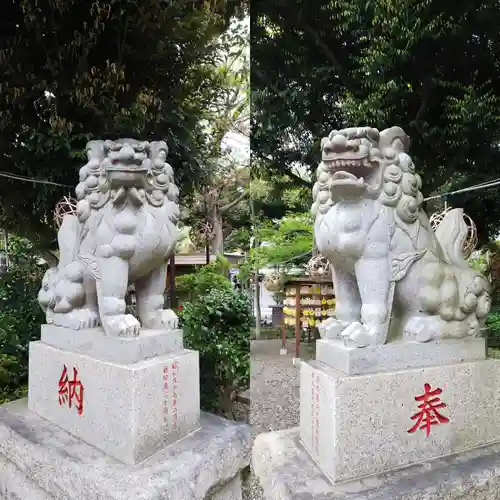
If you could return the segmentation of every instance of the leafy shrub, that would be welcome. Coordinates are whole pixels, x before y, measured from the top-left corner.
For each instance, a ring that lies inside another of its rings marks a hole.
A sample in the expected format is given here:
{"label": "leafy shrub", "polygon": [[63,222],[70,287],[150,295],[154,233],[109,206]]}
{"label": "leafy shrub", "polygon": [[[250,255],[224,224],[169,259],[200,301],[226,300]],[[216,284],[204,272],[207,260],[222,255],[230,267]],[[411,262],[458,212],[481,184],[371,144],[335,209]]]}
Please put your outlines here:
{"label": "leafy shrub", "polygon": [[178,293],[185,296],[190,301],[194,301],[199,297],[208,294],[212,289],[225,290],[231,290],[232,286],[228,277],[228,269],[227,260],[219,256],[214,262],[199,268],[194,272],[176,277],[176,288]]}
{"label": "leafy shrub", "polygon": [[485,325],[487,329],[488,339],[488,344],[494,346],[500,346],[500,308],[497,307],[492,310],[488,316]]}
{"label": "leafy shrub", "polygon": [[250,373],[250,335],[251,317],[248,297],[241,292],[226,288],[218,289],[212,288],[209,294],[198,297],[195,301],[184,303],[181,315],[186,347],[199,351],[200,359],[200,380],[201,406],[203,410],[224,415],[227,418],[234,418],[233,405],[237,393],[248,388]]}
{"label": "leafy shrub", "polygon": [[10,265],[8,271],[0,277],[0,403],[25,396],[27,390],[28,370],[28,347],[30,341],[39,339],[40,331],[40,326],[44,321],[44,315],[40,308],[37,299],[45,266],[41,264],[31,245],[27,240],[11,237],[9,241],[9,257]]}

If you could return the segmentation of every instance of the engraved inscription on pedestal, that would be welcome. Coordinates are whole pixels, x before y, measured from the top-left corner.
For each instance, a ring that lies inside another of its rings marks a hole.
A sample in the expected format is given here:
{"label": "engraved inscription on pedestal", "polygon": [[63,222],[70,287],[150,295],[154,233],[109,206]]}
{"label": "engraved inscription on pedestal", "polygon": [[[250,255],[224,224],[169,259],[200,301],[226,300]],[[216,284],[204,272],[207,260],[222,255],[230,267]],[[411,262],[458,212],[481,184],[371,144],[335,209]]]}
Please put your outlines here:
{"label": "engraved inscription on pedestal", "polygon": [[[315,361],[301,363],[300,433],[302,444],[323,472],[334,482],[346,481],[462,452],[469,449],[500,441],[500,359],[375,374],[348,376]],[[313,433],[316,415],[311,409],[311,386],[319,379],[319,440]]]}
{"label": "engraved inscription on pedestal", "polygon": [[79,416],[83,415],[84,407],[84,386],[79,379],[78,371],[76,367],[71,367],[72,378],[70,379],[68,375],[68,369],[66,365],[63,365],[63,369],[59,381],[59,387],[58,398],[60,406],[66,406],[70,409],[75,406]]}
{"label": "engraved inscription on pedestal", "polygon": [[186,350],[127,365],[103,361],[84,355],[58,349],[39,341],[30,343],[28,405],[31,411],[52,422],[79,438],[123,462],[135,464],[199,428],[200,413],[198,352]]}

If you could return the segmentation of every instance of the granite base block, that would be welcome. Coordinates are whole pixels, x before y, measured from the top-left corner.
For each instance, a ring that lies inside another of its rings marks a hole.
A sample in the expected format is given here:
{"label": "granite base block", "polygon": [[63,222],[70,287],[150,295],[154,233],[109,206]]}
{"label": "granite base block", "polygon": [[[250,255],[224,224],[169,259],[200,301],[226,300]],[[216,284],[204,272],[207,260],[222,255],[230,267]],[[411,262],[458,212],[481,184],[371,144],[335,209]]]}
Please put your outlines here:
{"label": "granite base block", "polygon": [[[249,426],[202,413],[200,429],[164,449],[138,465],[126,465],[79,439],[28,410],[26,400],[20,400],[0,406],[0,498],[30,500],[214,500],[241,499],[241,491],[237,491],[240,473],[250,463],[251,435]],[[227,497],[228,490],[234,493],[235,497]]]}
{"label": "granite base block", "polygon": [[[453,454],[500,441],[500,360],[493,359],[476,362],[349,377],[317,361],[303,362],[301,366],[300,411],[300,437],[306,450],[332,482],[348,481]],[[426,402],[421,398],[427,391]]]}
{"label": "granite base block", "polygon": [[242,487],[241,474],[239,474],[236,476],[226,484],[217,487],[217,491],[210,495],[209,500],[242,500]]}
{"label": "granite base block", "polygon": [[141,329],[139,336],[135,337],[111,337],[106,335],[102,327],[76,331],[68,328],[45,324],[41,328],[41,341],[56,348],[80,354],[84,354],[105,361],[124,364],[128,364],[183,350],[183,330],[161,330]]}
{"label": "granite base block", "polygon": [[443,458],[358,480],[337,484],[332,484],[311,458],[300,443],[299,428],[257,435],[252,452],[252,467],[264,491],[264,500],[500,500],[500,444],[494,444]]}
{"label": "granite base block", "polygon": [[364,348],[346,347],[343,341],[337,340],[316,340],[316,360],[325,364],[345,374],[352,375],[386,372],[431,366],[455,364],[466,362],[486,360],[486,340],[482,338],[468,338],[466,339],[448,339],[426,343],[410,342],[394,342],[379,346],[369,346]]}
{"label": "granite base block", "polygon": [[130,464],[138,463],[165,447],[199,428],[200,409],[199,388],[199,361],[197,352],[186,350],[131,364],[118,364],[55,348],[40,341],[30,343],[28,404],[31,411],[123,462]]}

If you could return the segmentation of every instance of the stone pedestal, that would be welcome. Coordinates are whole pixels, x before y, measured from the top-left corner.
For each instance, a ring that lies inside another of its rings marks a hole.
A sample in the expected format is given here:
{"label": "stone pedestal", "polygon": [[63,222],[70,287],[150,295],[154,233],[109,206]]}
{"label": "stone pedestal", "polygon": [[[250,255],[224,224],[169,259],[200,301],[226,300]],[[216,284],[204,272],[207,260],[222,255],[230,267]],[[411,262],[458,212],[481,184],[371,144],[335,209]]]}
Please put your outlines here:
{"label": "stone pedestal", "polygon": [[439,458],[433,461],[346,482],[333,484],[321,471],[300,443],[299,428],[283,431],[261,434],[255,440],[252,453],[253,470],[263,488],[265,500],[498,500],[500,496],[500,444],[495,444],[470,450],[457,455]]}
{"label": "stone pedestal", "polygon": [[411,342],[393,342],[383,346],[359,348],[345,346],[343,341],[323,339],[317,340],[316,347],[316,360],[347,375],[356,375],[385,372],[391,372],[405,369],[427,367],[439,365],[448,365],[473,361],[478,361],[486,359],[486,342],[484,338],[469,338],[467,339],[454,339],[429,342],[425,343]]}
{"label": "stone pedestal", "polygon": [[[304,447],[332,482],[341,482],[371,475],[457,453],[473,448],[500,441],[500,359],[476,362],[349,377],[316,361],[301,363],[300,435]],[[414,399],[423,395],[429,391],[428,408],[418,408],[426,401]]]}
{"label": "stone pedestal", "polygon": [[252,438],[249,426],[200,412],[199,369],[198,352],[184,349],[181,330],[167,331],[142,330],[136,338],[108,337],[100,328],[81,332],[44,324],[40,341],[30,343],[28,400],[21,400],[0,406],[0,499],[60,500],[242,500],[241,470],[249,465]]}
{"label": "stone pedestal", "polygon": [[28,406],[30,410],[97,448],[126,463],[134,464],[147,458],[156,452],[199,428],[200,409],[198,353],[194,351],[180,350],[134,363],[123,364],[97,359],[88,355],[55,348],[40,341],[30,343]]}
{"label": "stone pedestal", "polygon": [[[440,499],[461,498],[451,491],[461,491],[457,484],[440,486],[440,493],[428,496],[424,476],[441,457],[458,457],[450,460],[458,466],[490,452],[480,450],[500,443],[500,360],[486,360],[485,339],[471,339],[462,341],[441,342],[437,346],[413,345],[414,355],[410,357],[410,349],[403,344],[363,349],[349,349],[333,341],[317,341],[317,360],[301,363],[300,414],[300,428],[293,431],[259,436],[254,451],[254,469],[263,482],[273,477],[273,491],[279,490],[276,485],[281,482],[283,496],[269,492],[266,498],[348,499],[380,499],[401,499],[405,498]],[[296,487],[299,481],[283,471],[285,461],[300,470],[308,469],[315,494],[302,497]],[[406,490],[401,496],[396,490],[390,494],[382,486],[389,472],[396,483],[409,476],[416,483],[415,491]],[[477,481],[491,472],[471,463],[469,480],[474,489]],[[433,362],[437,365],[438,357],[426,358],[425,353],[433,350],[441,351],[441,358],[449,361],[438,366],[425,366]],[[500,468],[488,462],[485,467],[493,467],[500,479]],[[468,496],[463,498],[498,498],[494,496]],[[330,486],[315,490],[319,483]],[[377,485],[377,492],[371,490],[370,484]]]}
{"label": "stone pedestal", "polygon": [[174,443],[137,465],[124,464],[49,422],[28,410],[26,400],[18,401],[0,406],[0,498],[28,500],[241,500],[241,488],[240,471],[250,463],[251,436],[249,426],[225,420],[205,413],[201,414],[199,430]]}

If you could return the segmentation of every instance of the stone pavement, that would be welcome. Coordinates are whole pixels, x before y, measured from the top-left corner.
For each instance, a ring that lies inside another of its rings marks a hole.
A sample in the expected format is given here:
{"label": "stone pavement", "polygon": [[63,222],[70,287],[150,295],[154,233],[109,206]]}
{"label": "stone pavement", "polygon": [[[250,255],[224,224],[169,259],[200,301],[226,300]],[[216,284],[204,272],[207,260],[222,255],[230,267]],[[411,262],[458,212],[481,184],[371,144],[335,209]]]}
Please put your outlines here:
{"label": "stone pavement", "polygon": [[[299,367],[293,365],[294,349],[294,341],[289,339],[289,351],[287,355],[280,356],[281,339],[271,340],[253,340],[251,346],[251,381],[250,394],[251,400],[250,423],[253,427],[254,436],[262,432],[292,428],[299,425]],[[244,500],[262,500],[262,492],[255,478],[252,473],[244,488]],[[313,344],[302,344],[301,348],[303,359],[311,359],[314,353]]]}

